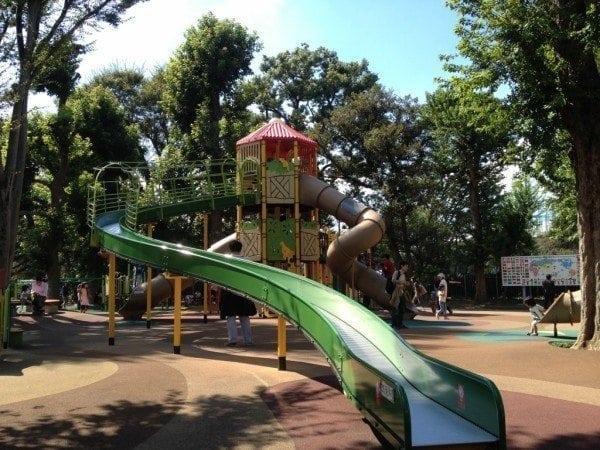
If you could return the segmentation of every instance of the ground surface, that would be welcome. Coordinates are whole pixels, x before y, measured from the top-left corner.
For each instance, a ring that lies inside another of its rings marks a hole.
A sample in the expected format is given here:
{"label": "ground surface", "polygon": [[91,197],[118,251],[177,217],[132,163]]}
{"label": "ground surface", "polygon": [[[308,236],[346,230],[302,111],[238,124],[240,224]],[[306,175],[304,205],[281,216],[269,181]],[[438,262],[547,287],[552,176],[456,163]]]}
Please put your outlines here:
{"label": "ground surface", "polygon": [[[254,347],[225,348],[225,323],[212,316],[206,324],[192,310],[184,316],[181,355],[173,354],[172,325],[166,312],[158,315],[150,330],[144,322],[117,321],[115,346],[108,346],[106,314],[64,311],[52,316],[17,315],[15,322],[25,330],[23,348],[2,350],[0,367],[0,449],[52,448],[155,449],[358,449],[381,448],[356,409],[337,389],[337,384],[326,361],[298,331],[288,326],[287,371],[277,370],[276,341],[276,319],[253,319]],[[456,308],[449,320],[437,320],[426,312],[407,322],[401,336],[424,353],[491,378],[500,389],[504,404],[509,449],[600,449],[600,354],[557,348],[548,344],[552,334],[552,325],[543,326],[539,337],[525,336],[529,321],[527,311],[493,311]],[[565,341],[576,335],[577,326],[558,326]]]}

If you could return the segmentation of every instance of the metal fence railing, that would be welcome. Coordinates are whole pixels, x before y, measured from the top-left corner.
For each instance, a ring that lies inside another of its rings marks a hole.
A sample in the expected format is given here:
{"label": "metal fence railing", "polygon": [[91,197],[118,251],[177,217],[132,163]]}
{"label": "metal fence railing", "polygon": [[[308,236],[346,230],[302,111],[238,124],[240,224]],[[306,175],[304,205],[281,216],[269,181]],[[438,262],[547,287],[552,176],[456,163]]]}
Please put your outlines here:
{"label": "metal fence railing", "polygon": [[137,224],[137,217],[140,210],[146,208],[238,195],[253,192],[260,192],[260,181],[259,166],[257,162],[247,163],[238,165],[235,159],[226,159],[167,166],[156,166],[125,163],[112,163],[98,170],[95,183],[88,187],[87,220],[88,224],[92,229],[98,215],[117,210],[124,210],[127,227],[134,228]]}

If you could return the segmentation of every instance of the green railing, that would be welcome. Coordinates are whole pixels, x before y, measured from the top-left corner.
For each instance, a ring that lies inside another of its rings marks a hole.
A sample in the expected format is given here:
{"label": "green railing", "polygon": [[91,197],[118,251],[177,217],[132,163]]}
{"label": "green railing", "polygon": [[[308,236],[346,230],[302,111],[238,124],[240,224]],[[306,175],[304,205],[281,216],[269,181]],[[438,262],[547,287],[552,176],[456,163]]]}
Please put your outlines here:
{"label": "green railing", "polygon": [[96,219],[100,215],[111,211],[124,210],[125,225],[134,230],[138,224],[140,211],[163,205],[187,204],[209,199],[216,199],[234,196],[260,196],[260,177],[258,161],[250,161],[238,166],[235,159],[224,159],[188,163],[176,166],[147,165],[132,163],[111,163],[97,170],[95,183],[88,187],[87,222],[92,230]]}

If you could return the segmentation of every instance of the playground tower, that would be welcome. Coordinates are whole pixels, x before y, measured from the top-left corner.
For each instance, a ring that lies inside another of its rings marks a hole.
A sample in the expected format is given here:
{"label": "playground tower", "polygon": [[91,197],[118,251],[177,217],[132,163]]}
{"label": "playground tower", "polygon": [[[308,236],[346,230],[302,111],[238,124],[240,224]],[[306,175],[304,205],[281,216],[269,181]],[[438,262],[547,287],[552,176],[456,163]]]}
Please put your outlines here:
{"label": "playground tower", "polygon": [[237,207],[237,235],[243,244],[244,254],[248,259],[301,273],[314,279],[327,282],[329,277],[323,278],[323,268],[318,263],[326,250],[327,242],[319,232],[318,209],[300,204],[300,174],[317,176],[317,143],[313,140],[290,127],[281,119],[272,119],[271,121],[247,136],[236,142],[236,157],[238,166],[243,168],[239,173],[248,174],[248,180],[241,180],[243,188],[250,188],[246,184],[256,179],[251,175],[257,173],[260,166],[261,200],[260,205],[245,206],[241,205]]}

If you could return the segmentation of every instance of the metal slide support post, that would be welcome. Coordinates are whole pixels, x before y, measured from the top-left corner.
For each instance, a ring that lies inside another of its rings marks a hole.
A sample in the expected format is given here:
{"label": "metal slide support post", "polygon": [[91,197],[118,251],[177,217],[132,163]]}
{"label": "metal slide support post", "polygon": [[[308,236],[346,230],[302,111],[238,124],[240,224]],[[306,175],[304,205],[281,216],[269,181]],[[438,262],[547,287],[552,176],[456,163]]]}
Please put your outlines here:
{"label": "metal slide support post", "polygon": [[278,358],[278,370],[286,370],[286,350],[287,345],[286,330],[286,321],[283,316],[279,315],[277,324],[278,338],[278,344],[277,348]]}
{"label": "metal slide support post", "polygon": [[[152,267],[147,265],[146,295],[146,325],[147,329],[151,329],[151,320],[152,298]],[[152,236],[153,228],[153,224],[149,223],[147,226],[147,235],[150,239]]]}
{"label": "metal slide support post", "polygon": [[173,277],[175,286],[174,291],[174,331],[173,340],[174,350],[174,354],[181,354],[181,291],[182,293],[181,284],[181,276]]}
{"label": "metal slide support post", "polygon": [[111,346],[115,344],[115,308],[116,300],[115,302],[116,294],[115,284],[116,266],[116,255],[112,251],[109,255],[109,266],[108,289],[108,306],[109,340],[108,345]]}
{"label": "metal slide support post", "polygon": [[294,162],[294,171],[293,175],[294,191],[294,209],[295,241],[295,250],[294,273],[299,274],[301,261],[301,244],[300,213],[300,186],[299,182],[300,174],[300,165],[298,147],[298,143],[295,139],[293,148]]}
{"label": "metal slide support post", "polygon": [[[210,296],[209,283],[205,281],[203,284],[203,320],[204,324],[208,322],[207,316],[208,316],[210,304],[209,303],[211,299],[209,298]],[[208,225],[209,215],[205,212],[203,215],[203,242],[204,250],[208,250],[208,236],[209,238]]]}

